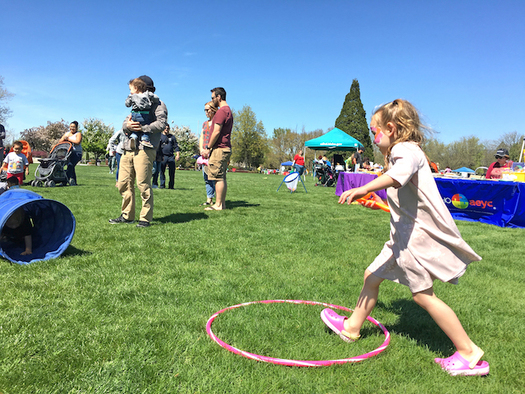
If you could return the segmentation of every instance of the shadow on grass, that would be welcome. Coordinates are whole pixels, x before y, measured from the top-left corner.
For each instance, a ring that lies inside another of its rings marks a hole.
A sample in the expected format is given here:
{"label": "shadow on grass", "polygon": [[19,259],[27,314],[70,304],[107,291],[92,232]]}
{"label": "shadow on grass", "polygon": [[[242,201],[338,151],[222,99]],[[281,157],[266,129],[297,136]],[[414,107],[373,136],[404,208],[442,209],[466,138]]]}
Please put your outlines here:
{"label": "shadow on grass", "polygon": [[227,201],[226,204],[227,205],[227,209],[233,209],[241,207],[256,207],[261,205],[259,204],[252,204],[245,201],[240,200],[238,201]]}
{"label": "shadow on grass", "polygon": [[70,244],[67,248],[62,254],[61,256],[80,256],[90,254],[92,254],[92,252],[81,250],[75,247]]}
{"label": "shadow on grass", "polygon": [[451,354],[456,350],[450,340],[427,312],[413,301],[409,300],[399,300],[394,302],[388,307],[378,302],[377,306],[393,313],[399,317],[396,324],[384,325],[391,334],[397,334],[416,341],[418,345],[429,348],[432,351],[443,354]]}
{"label": "shadow on grass", "polygon": [[208,219],[208,216],[204,213],[182,213],[172,214],[156,219],[156,221],[163,223],[183,223],[190,222],[195,220],[199,220]]}

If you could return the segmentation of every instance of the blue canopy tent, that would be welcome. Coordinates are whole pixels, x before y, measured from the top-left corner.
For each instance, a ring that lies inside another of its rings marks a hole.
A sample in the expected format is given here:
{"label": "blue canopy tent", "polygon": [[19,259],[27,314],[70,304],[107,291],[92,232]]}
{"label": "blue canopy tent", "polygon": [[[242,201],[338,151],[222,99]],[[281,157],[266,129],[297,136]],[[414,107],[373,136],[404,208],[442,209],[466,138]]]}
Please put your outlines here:
{"label": "blue canopy tent", "polygon": [[453,170],[453,172],[466,173],[474,173],[475,171],[469,168],[465,167],[460,167],[462,168],[459,168],[455,170]]}
{"label": "blue canopy tent", "polygon": [[475,171],[469,168],[465,167],[462,167],[457,169],[452,171],[452,172],[457,173],[459,173],[461,177],[466,178],[471,176],[469,175],[475,174]]}

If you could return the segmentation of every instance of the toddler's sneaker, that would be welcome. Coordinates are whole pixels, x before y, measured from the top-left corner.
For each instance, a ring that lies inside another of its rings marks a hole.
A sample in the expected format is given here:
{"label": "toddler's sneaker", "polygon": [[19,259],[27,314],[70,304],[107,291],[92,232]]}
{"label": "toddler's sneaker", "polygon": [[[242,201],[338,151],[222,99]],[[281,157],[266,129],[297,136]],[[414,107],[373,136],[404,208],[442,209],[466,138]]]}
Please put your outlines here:
{"label": "toddler's sneaker", "polygon": [[144,147],[147,147],[153,149],[154,147],[151,142],[142,140],[141,143]]}

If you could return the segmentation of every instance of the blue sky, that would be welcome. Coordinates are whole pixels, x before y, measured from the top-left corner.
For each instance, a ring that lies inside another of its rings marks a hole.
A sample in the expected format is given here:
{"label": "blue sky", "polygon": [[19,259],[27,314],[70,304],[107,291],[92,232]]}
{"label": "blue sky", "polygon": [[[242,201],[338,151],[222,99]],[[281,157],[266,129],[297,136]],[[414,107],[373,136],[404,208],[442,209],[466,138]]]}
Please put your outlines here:
{"label": "blue sky", "polygon": [[525,105],[525,1],[447,1],[341,1],[337,0],[313,1],[159,1],[153,2],[97,0],[81,2],[56,0],[51,2],[19,0],[3,3],[0,18],[1,53],[0,75],[4,77],[4,87],[16,95],[8,104],[14,115],[7,121],[7,129],[15,136],[25,129],[64,119],[68,122],[93,117],[119,128],[129,111],[124,105],[130,79],[145,74],[154,80],[158,94],[168,107],[170,121],[188,126],[198,135],[204,119],[203,105],[210,97],[210,89],[217,86],[226,88],[228,105],[237,110],[248,104],[263,123],[269,136],[279,127],[308,131],[333,127],[354,78],[360,82],[361,97],[368,119],[374,106],[398,98],[406,98],[418,107],[425,119],[438,133],[435,137],[446,143],[474,135],[485,141],[513,131],[525,134],[523,118]]}

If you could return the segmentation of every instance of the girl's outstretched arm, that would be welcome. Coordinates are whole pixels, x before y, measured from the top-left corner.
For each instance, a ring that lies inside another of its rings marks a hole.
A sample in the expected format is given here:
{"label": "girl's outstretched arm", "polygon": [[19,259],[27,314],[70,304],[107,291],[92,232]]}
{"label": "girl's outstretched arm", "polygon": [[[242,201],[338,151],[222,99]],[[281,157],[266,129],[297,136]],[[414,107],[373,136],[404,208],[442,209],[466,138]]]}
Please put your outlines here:
{"label": "girl's outstretched arm", "polygon": [[400,184],[388,175],[383,174],[365,185],[345,191],[340,197],[338,201],[341,205],[346,202],[350,204],[357,199],[361,198],[371,192],[385,189],[392,186],[397,188],[400,187]]}

